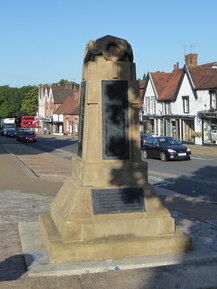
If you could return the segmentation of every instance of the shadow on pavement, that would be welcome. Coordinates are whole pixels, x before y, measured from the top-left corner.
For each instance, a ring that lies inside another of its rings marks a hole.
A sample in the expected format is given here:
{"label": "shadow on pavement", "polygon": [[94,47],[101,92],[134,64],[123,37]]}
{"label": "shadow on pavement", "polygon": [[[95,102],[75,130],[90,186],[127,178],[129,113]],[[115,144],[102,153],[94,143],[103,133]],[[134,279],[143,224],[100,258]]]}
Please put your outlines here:
{"label": "shadow on pavement", "polygon": [[207,201],[212,203],[217,203],[217,190],[216,186],[217,174],[217,166],[205,166],[193,172],[192,172],[190,176],[182,175],[176,178],[172,177],[164,178],[164,181],[162,182],[155,183],[155,186],[161,187],[170,190],[187,195],[190,197],[196,198],[202,201]]}
{"label": "shadow on pavement", "polygon": [[10,281],[19,279],[27,270],[25,260],[25,258],[28,258],[30,265],[33,261],[33,259],[31,255],[27,254],[21,254],[19,255],[15,255],[8,258],[1,262],[0,263],[0,281]]}

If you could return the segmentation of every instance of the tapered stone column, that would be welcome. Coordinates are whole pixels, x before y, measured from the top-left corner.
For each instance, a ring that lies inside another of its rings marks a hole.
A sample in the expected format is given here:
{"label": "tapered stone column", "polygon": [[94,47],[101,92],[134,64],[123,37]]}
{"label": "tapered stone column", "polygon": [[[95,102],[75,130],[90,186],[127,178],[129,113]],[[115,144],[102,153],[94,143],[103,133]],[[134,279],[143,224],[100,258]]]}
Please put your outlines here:
{"label": "tapered stone column", "polygon": [[51,262],[72,262],[84,260],[90,260],[179,253],[189,250],[189,240],[175,230],[174,220],[167,209],[161,203],[154,190],[148,183],[148,174],[147,163],[141,161],[138,118],[139,85],[136,79],[136,72],[131,45],[125,40],[110,36],[106,36],[94,41],[88,42],[85,50],[80,97],[80,116],[78,150],[78,155],[72,158],[72,176],[66,180],[63,186],[56,196],[51,206],[51,215],[40,215],[40,226],[45,245],[50,255]]}

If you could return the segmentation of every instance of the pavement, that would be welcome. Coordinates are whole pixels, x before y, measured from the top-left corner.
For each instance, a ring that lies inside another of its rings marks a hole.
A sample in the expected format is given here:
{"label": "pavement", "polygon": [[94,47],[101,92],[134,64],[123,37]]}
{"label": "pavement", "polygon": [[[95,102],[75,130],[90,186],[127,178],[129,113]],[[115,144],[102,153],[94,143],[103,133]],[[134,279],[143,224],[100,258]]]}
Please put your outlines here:
{"label": "pavement", "polygon": [[[130,270],[122,270],[117,266],[110,272],[101,272],[94,274],[81,274],[65,276],[44,276],[32,277],[28,275],[17,224],[25,222],[37,222],[39,214],[49,212],[50,204],[53,198],[63,184],[64,179],[70,175],[70,161],[59,156],[64,152],[58,151],[54,154],[42,153],[37,150],[30,150],[28,145],[23,151],[23,145],[12,141],[0,136],[0,245],[0,288],[36,288],[44,288],[103,289],[111,288],[126,289],[154,289],[161,288],[167,289],[184,288],[188,289],[195,288],[217,288],[216,269],[216,264],[210,264],[209,270],[204,264],[198,264],[196,277],[191,274],[189,268],[181,264],[174,267],[168,266],[165,271],[161,267],[153,269],[149,268]],[[162,200],[171,212],[177,223],[187,235],[191,237],[193,242],[199,246],[217,253],[217,206],[198,199],[189,197],[183,194],[177,194],[166,189],[156,188]],[[213,155],[217,156],[217,147],[210,147],[190,146],[193,154]],[[205,284],[204,279],[210,281]],[[192,267],[192,273],[196,269]]]}
{"label": "pavement", "polygon": [[213,145],[203,145],[205,146],[198,145],[189,145],[191,144],[187,145],[191,150],[193,155],[195,154],[210,155],[217,156],[217,146]]}

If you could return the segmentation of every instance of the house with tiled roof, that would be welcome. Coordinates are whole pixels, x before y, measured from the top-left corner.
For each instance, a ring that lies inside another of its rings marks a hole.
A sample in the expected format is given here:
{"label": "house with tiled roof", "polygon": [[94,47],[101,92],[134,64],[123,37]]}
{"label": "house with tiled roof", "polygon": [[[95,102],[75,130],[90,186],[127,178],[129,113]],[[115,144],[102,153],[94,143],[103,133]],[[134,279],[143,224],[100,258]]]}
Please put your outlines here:
{"label": "house with tiled roof", "polygon": [[197,65],[197,54],[189,54],[185,56],[185,66],[180,70],[178,63],[174,66],[174,70],[170,73],[158,72],[148,74],[148,82],[144,93],[143,110],[143,119],[144,131],[156,135],[163,135],[172,136],[177,138],[184,142],[202,144],[215,143],[215,137],[217,125],[217,102],[216,97],[217,93],[217,67],[216,63],[201,65]]}
{"label": "house with tiled roof", "polygon": [[143,117],[144,123],[144,132],[149,133],[156,135],[163,135],[167,134],[166,130],[168,130],[167,120],[171,115],[171,102],[174,98],[177,93],[177,89],[182,79],[183,74],[181,69],[177,68],[171,73],[157,72],[148,74],[148,80],[144,95],[143,108],[144,113]]}
{"label": "house with tiled roof", "polygon": [[40,122],[41,132],[48,133],[53,133],[53,113],[63,104],[67,97],[73,94],[74,89],[78,89],[77,85],[73,86],[74,85],[68,86],[48,86],[47,85],[39,87],[38,100],[38,109],[37,116]]}
{"label": "house with tiled roof", "polygon": [[72,94],[67,96],[64,102],[54,111],[53,116],[53,134],[62,135],[68,135],[77,136],[78,132],[79,116],[79,91],[78,89],[74,89]]}

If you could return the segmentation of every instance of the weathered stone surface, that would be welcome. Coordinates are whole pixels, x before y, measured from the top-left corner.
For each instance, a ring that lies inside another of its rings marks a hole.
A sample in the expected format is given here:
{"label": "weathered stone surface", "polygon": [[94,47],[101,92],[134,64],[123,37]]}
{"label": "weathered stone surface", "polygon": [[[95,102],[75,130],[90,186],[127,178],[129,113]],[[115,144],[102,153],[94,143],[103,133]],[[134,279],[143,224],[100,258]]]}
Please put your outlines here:
{"label": "weathered stone surface", "polygon": [[133,62],[133,52],[131,46],[126,40],[109,35],[108,35],[93,41],[92,40],[87,43],[84,55],[84,62],[95,61],[95,56],[102,55],[107,61],[109,60]]}
{"label": "weathered stone surface", "polygon": [[[52,262],[72,262],[84,260],[112,258],[121,258],[129,256],[146,256],[156,254],[169,254],[183,252],[189,249],[189,239],[183,237],[176,237],[174,220],[167,209],[163,205],[153,189],[148,183],[147,164],[141,160],[138,115],[139,91],[139,84],[136,79],[135,66],[131,48],[127,41],[114,37],[106,36],[93,42],[89,42],[85,54],[82,77],[85,87],[82,86],[82,121],[81,134],[79,138],[79,155],[72,160],[72,175],[64,184],[56,196],[51,206],[51,215],[40,217],[41,230]],[[131,202],[138,197],[137,191],[142,191],[144,195],[140,199],[140,210],[132,210],[133,205],[127,207],[120,212],[108,210],[106,214],[102,214],[102,207],[106,205],[100,202],[96,212],[92,195],[93,191],[106,191],[131,192]]]}

